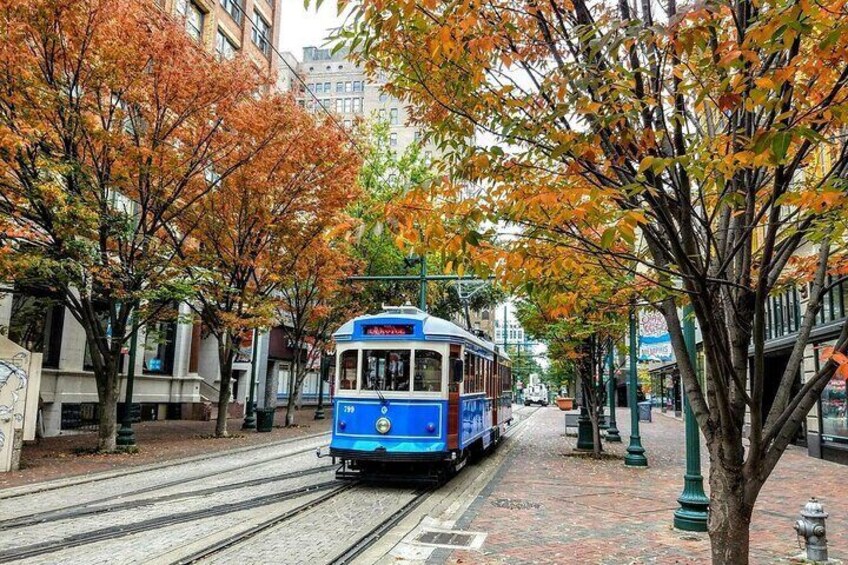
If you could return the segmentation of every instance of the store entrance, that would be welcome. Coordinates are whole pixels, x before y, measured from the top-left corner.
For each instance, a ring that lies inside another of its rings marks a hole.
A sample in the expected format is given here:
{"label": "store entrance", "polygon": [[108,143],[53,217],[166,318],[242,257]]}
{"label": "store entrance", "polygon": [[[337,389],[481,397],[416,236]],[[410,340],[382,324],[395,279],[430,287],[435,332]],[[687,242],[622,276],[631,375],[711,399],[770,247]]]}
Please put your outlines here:
{"label": "store entrance", "polygon": [[[764,371],[763,408],[763,418],[766,418],[772,407],[777,394],[781,378],[789,362],[791,351],[784,351],[765,355],[764,360]],[[801,446],[806,446],[806,418],[802,421],[802,425],[792,443]],[[801,387],[800,369],[795,376],[790,394],[790,398],[799,392]]]}

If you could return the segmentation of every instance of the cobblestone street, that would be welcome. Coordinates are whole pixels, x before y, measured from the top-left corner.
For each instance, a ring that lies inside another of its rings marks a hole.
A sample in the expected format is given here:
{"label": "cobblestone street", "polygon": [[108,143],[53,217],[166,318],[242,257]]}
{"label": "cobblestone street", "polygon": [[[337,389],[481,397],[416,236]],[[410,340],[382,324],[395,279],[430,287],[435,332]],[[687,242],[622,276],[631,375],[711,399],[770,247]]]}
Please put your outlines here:
{"label": "cobblestone street", "polygon": [[[563,413],[553,408],[516,407],[516,422],[501,448],[435,491],[423,493],[414,487],[382,487],[335,481],[329,459],[315,458],[315,449],[328,443],[325,434],[153,466],[25,485],[0,491],[0,562],[33,563],[266,563],[305,564],[343,562],[369,563],[569,563],[594,564],[657,563],[709,563],[707,536],[677,532],[669,526],[683,480],[683,422],[655,413],[654,422],[642,425],[642,435],[650,465],[649,469],[627,469],[621,460],[629,433],[627,411],[618,412],[624,443],[606,447],[613,457],[602,461],[570,456],[576,438],[563,436]],[[832,556],[843,559],[848,542],[848,517],[840,505],[846,467],[809,458],[801,448],[791,448],[762,494],[755,513],[752,541],[753,563],[781,563],[800,552],[791,526],[808,495],[820,496],[831,516],[828,523]],[[452,550],[426,539],[441,532],[443,536],[465,533],[470,550]]]}

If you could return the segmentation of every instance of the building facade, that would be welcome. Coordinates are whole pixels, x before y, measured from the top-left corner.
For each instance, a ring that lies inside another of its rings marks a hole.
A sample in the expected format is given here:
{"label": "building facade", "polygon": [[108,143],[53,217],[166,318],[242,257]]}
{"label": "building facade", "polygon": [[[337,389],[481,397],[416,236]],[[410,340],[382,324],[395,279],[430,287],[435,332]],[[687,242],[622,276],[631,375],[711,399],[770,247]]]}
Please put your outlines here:
{"label": "building facade", "polygon": [[279,63],[274,47],[278,44],[281,16],[281,0],[153,0],[163,9],[184,22],[186,33],[200,43],[209,51],[222,58],[230,58],[239,53],[244,53],[260,68],[275,70]]}
{"label": "building facade", "polygon": [[[332,55],[331,50],[307,46],[303,51],[303,60],[298,64],[297,71],[306,85],[300,84],[295,90],[299,103],[310,111],[323,113],[325,109],[335,115],[342,125],[350,129],[358,119],[377,119],[389,123],[389,144],[398,154],[402,154],[409,146],[421,140],[421,129],[409,124],[409,116],[403,103],[383,92],[381,82],[372,82],[361,68],[349,60],[344,49]],[[432,152],[432,148],[424,147],[424,156],[426,160]]]}

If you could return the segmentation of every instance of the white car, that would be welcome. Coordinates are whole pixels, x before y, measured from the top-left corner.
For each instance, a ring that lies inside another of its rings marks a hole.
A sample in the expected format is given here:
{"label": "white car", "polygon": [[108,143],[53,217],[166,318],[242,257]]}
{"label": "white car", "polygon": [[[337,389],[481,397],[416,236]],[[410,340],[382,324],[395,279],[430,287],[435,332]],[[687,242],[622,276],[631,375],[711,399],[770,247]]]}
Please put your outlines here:
{"label": "white car", "polygon": [[549,402],[549,395],[547,386],[543,384],[529,386],[525,391],[524,398],[524,405],[529,406],[532,404],[537,404],[541,406],[548,406]]}

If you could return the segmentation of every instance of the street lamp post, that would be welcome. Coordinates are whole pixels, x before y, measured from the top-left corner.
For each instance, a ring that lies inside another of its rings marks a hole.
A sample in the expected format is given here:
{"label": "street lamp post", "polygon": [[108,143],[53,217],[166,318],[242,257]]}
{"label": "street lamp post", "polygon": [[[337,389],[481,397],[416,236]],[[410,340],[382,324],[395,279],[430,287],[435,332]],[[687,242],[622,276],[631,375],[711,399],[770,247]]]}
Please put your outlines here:
{"label": "street lamp post", "polygon": [[251,373],[249,383],[248,400],[245,412],[245,416],[242,429],[256,429],[255,404],[255,393],[258,365],[258,350],[259,334],[258,330],[254,330],[253,339],[253,344]]}
{"label": "street lamp post", "polygon": [[636,319],[636,311],[635,304],[631,306],[629,317],[629,368],[628,399],[631,415],[631,430],[630,441],[625,458],[625,465],[633,467],[648,467],[648,461],[644,454],[645,450],[641,443],[639,428],[639,420],[637,400],[637,342]]}
{"label": "street lamp post", "polygon": [[617,429],[616,414],[615,410],[616,406],[616,383],[614,361],[614,348],[612,340],[609,341],[609,371],[608,392],[609,410],[610,414],[609,419],[609,424],[606,435],[606,441],[612,443],[619,443],[622,441],[619,430]]}
{"label": "street lamp post", "polygon": [[322,351],[322,355],[320,365],[320,369],[318,395],[318,405],[315,412],[314,417],[315,420],[321,420],[325,419],[325,414],[323,402],[323,388],[324,382],[329,380],[329,369],[332,357],[325,355]]}
{"label": "street lamp post", "polygon": [[125,395],[125,407],[121,427],[117,433],[116,444],[123,447],[128,448],[134,447],[136,443],[134,431],[132,428],[132,413],[131,409],[132,405],[133,390],[137,344],[138,330],[134,327],[135,311],[130,319],[130,328],[132,332],[130,339],[129,350],[129,355],[127,375]]}
{"label": "street lamp post", "polygon": [[[684,406],[686,457],[686,469],[684,477],[684,488],[678,500],[680,507],[674,514],[674,527],[685,531],[706,532],[708,528],[708,518],[709,500],[705,494],[703,487],[703,478],[701,474],[700,445],[700,430],[688,399],[688,395],[684,393]],[[697,375],[697,358],[693,312],[691,305],[687,305],[683,311],[683,328],[684,338],[690,362]]]}

